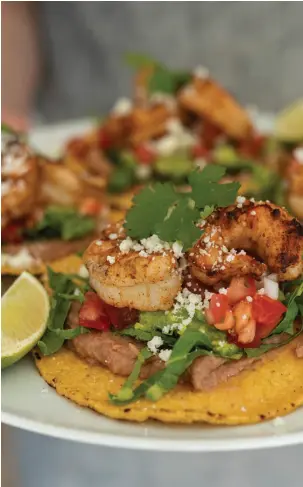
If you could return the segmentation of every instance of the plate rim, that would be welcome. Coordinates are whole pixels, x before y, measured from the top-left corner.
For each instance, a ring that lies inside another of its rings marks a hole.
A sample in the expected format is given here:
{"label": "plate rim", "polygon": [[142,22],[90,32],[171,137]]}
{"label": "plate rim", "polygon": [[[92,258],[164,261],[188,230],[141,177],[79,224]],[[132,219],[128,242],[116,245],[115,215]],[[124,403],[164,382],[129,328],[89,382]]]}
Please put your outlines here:
{"label": "plate rim", "polygon": [[[65,427],[56,426],[25,418],[21,418],[15,414],[1,411],[1,421],[6,425],[28,431],[34,433],[59,439],[87,444],[127,449],[151,451],[176,452],[224,452],[231,451],[263,449],[298,445],[303,443],[303,431],[285,434],[274,434],[262,437],[244,438],[238,438],[234,437],[227,439],[177,439],[142,437],[137,436],[88,432],[88,431]],[[115,422],[120,420],[113,419]]]}

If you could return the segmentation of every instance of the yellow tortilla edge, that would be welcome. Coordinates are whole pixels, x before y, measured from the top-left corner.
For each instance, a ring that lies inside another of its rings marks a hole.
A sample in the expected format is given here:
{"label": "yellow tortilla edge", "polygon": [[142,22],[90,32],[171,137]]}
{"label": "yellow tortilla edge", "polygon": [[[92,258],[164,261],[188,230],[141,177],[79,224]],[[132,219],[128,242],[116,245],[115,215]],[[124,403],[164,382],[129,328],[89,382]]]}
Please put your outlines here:
{"label": "yellow tortilla edge", "polygon": [[186,424],[195,423],[205,423],[221,425],[240,425],[257,423],[288,414],[303,405],[303,359],[299,359],[295,354],[294,348],[297,342],[296,338],[292,346],[280,350],[273,358],[256,364],[252,369],[244,371],[209,392],[194,392],[188,385],[179,385],[167,394],[157,402],[152,402],[142,399],[124,406],[116,406],[111,404],[108,399],[108,393],[116,394],[126,378],[115,375],[105,368],[99,365],[91,365],[77,356],[74,352],[65,347],[54,355],[43,357],[37,349],[34,353],[36,365],[41,375],[48,384],[55,388],[58,394],[69,399],[80,406],[90,408],[98,413],[111,418],[139,422],[150,420],[156,420],[166,423]]}
{"label": "yellow tortilla edge", "polygon": [[7,265],[1,265],[1,275],[19,276],[22,272],[27,271],[35,275],[41,275],[46,273],[47,266],[51,267],[54,271],[58,272],[67,273],[78,273],[79,269],[83,264],[82,258],[76,254],[71,254],[60,259],[55,260],[48,262],[37,262],[30,266],[18,268]]}

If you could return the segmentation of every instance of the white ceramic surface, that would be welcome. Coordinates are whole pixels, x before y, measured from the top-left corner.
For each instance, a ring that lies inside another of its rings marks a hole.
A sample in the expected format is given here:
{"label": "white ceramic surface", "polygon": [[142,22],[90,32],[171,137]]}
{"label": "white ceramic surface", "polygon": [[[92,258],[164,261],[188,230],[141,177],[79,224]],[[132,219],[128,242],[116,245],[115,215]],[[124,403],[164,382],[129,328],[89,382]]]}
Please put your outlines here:
{"label": "white ceramic surface", "polygon": [[[175,451],[219,451],[251,449],[280,446],[303,443],[303,408],[284,418],[280,425],[272,421],[253,426],[231,427],[212,427],[203,425],[185,426],[171,426],[153,422],[146,424],[137,424],[107,419],[91,411],[79,407],[56,394],[52,388],[47,386],[36,370],[31,358],[27,357],[2,373],[2,421],[7,424],[31,431],[51,436],[88,443],[136,449]],[[39,128],[31,134],[31,141],[35,147],[52,155],[58,154],[63,142],[74,133],[80,133],[91,125],[90,121],[82,121]],[[271,122],[268,118],[259,120],[262,127],[269,127]]]}

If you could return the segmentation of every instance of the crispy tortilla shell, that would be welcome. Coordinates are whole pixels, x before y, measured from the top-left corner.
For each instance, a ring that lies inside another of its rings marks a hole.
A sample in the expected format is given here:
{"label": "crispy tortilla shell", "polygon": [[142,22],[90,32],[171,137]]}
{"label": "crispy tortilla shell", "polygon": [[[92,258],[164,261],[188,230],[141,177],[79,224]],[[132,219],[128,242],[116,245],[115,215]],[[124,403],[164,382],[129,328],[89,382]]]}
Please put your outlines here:
{"label": "crispy tortilla shell", "polygon": [[66,257],[46,263],[42,263],[36,262],[32,266],[25,268],[21,268],[11,267],[8,265],[2,265],[1,270],[1,274],[4,275],[18,276],[25,270],[32,274],[37,275],[45,274],[46,270],[46,266],[51,267],[54,271],[58,272],[67,273],[78,273],[79,269],[83,264],[82,258],[75,254],[72,254]]}
{"label": "crispy tortilla shell", "polygon": [[212,391],[206,392],[193,392],[188,385],[179,385],[160,400],[154,403],[144,399],[121,407],[112,405],[108,399],[108,392],[116,393],[124,382],[125,378],[112,374],[109,370],[97,365],[90,365],[81,359],[73,352],[66,348],[62,348],[55,356],[44,357],[40,355],[38,350],[34,352],[35,361],[42,377],[61,395],[81,406],[88,407],[103,415],[113,418],[141,422],[150,419],[154,419],[169,423],[187,423],[202,422],[225,425],[235,425],[256,423],[288,414],[303,404],[303,360],[296,357],[295,348],[302,335],[268,359],[256,364],[253,369],[246,371],[222,384]]}

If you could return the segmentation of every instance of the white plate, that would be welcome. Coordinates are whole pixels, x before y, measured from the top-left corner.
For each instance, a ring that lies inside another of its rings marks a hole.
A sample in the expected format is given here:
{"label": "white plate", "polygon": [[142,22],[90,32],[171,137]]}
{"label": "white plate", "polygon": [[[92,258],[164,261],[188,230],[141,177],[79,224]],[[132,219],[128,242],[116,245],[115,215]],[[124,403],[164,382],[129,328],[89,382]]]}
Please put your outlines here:
{"label": "white plate", "polygon": [[[223,451],[261,448],[303,443],[303,408],[289,415],[279,424],[273,421],[252,426],[230,427],[213,427],[204,425],[184,426],[173,426],[152,422],[144,424],[137,424],[107,419],[87,409],[82,408],[56,394],[54,390],[45,383],[38,373],[31,359],[27,357],[16,365],[3,371],[2,376],[2,421],[7,424],[46,435],[88,443],[136,449],[176,451]],[[80,133],[92,125],[90,120],[38,128],[31,135],[31,141],[35,147],[46,153],[57,155],[64,142],[73,134]],[[269,127],[271,122],[267,117],[259,120],[262,127]]]}

